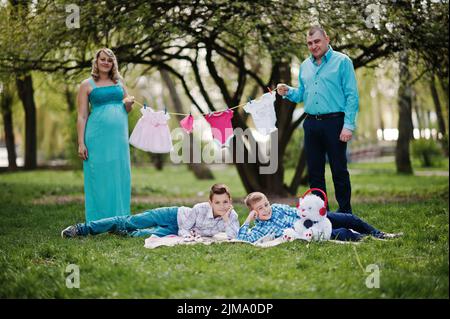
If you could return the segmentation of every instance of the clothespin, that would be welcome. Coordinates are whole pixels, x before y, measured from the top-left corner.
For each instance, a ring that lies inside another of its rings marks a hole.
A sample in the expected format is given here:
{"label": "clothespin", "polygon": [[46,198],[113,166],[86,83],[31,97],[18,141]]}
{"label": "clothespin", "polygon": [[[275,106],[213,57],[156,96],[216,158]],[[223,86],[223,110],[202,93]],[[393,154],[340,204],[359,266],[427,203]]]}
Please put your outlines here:
{"label": "clothespin", "polygon": [[252,103],[251,97],[248,97],[248,103]]}
{"label": "clothespin", "polygon": [[143,105],[145,110],[147,107],[147,105],[144,101],[144,103]]}
{"label": "clothespin", "polygon": [[167,114],[167,108],[165,106],[164,109],[165,114]]}
{"label": "clothespin", "polygon": [[272,93],[272,91],[270,87],[267,87],[268,90],[271,95]]}

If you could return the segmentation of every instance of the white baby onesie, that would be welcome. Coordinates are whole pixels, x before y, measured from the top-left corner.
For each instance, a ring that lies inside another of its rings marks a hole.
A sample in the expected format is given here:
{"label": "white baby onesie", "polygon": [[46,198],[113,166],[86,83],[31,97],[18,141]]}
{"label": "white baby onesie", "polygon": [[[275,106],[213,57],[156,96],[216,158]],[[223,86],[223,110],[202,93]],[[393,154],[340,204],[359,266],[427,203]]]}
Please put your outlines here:
{"label": "white baby onesie", "polygon": [[275,125],[276,121],[276,115],[274,107],[275,97],[275,92],[263,94],[259,100],[249,102],[244,106],[244,110],[252,115],[253,120],[258,132],[264,135],[268,135],[272,131],[276,129]]}

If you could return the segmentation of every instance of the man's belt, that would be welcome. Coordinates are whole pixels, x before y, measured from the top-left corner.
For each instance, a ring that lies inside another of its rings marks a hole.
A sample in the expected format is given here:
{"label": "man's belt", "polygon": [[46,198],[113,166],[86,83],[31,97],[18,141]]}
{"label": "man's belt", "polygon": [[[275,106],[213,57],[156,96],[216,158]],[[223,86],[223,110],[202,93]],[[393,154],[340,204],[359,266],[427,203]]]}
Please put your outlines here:
{"label": "man's belt", "polygon": [[307,118],[318,120],[321,120],[333,118],[344,117],[345,115],[345,113],[343,112],[337,112],[333,113],[330,113],[317,115],[307,114]]}

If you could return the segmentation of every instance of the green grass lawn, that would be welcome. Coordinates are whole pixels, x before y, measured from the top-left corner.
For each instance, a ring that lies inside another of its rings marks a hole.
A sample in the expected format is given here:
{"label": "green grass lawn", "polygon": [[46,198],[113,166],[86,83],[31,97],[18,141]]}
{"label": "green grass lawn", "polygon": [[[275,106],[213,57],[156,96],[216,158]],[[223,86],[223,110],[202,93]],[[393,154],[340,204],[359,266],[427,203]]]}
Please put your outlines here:
{"label": "green grass lawn", "polygon": [[[448,176],[398,176],[392,163],[378,164],[351,164],[354,212],[378,228],[390,232],[404,231],[404,237],[386,242],[369,239],[357,245],[348,244],[291,242],[272,248],[258,248],[245,244],[228,244],[164,247],[152,250],[143,248],[143,238],[125,238],[107,234],[80,239],[60,239],[61,228],[84,220],[82,175],[80,171],[41,171],[0,174],[0,298],[448,298],[449,269],[448,212]],[[153,207],[199,202],[206,199],[210,185],[215,182],[224,182],[230,186],[235,200],[234,205],[242,222],[248,213],[241,200],[246,194],[234,167],[214,171],[215,181],[197,181],[184,166],[168,166],[160,173],[151,168],[134,168],[132,173],[133,185],[133,197],[132,212],[138,212]],[[66,288],[66,267],[70,264],[77,264],[80,270],[80,288]],[[371,273],[364,270],[373,263],[380,270],[380,288],[366,288],[366,279]],[[329,171],[327,171],[331,207],[336,208]],[[441,170],[448,171],[447,162]],[[293,171],[287,171],[286,176],[292,176]],[[307,190],[303,185],[298,193]],[[417,172],[424,170],[416,167]]]}

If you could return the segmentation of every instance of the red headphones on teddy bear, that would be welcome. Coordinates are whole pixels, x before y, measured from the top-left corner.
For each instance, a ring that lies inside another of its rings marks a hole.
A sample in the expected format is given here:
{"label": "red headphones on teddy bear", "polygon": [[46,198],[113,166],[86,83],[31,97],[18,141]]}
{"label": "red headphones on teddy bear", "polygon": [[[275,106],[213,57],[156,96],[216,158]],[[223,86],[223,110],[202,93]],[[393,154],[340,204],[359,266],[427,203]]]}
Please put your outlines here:
{"label": "red headphones on teddy bear", "polygon": [[[319,213],[321,216],[325,216],[327,211],[327,205],[328,201],[325,192],[318,188],[312,188],[308,190],[300,197],[302,198],[306,197],[305,196],[313,191],[317,191],[321,192],[324,197],[324,205],[321,209],[320,207]],[[300,202],[299,200],[297,203],[297,208],[299,208]]]}

